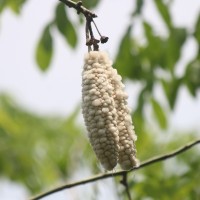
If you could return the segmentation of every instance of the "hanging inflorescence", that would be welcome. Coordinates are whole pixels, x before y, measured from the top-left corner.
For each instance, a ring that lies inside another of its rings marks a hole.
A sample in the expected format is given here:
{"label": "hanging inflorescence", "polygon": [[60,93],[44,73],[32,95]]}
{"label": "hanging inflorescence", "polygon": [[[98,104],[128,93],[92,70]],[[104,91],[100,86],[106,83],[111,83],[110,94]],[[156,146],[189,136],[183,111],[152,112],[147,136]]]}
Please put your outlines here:
{"label": "hanging inflorescence", "polygon": [[137,165],[136,152],[135,146],[136,136],[133,128],[131,115],[127,105],[127,95],[124,91],[124,85],[121,81],[121,76],[117,74],[117,70],[112,68],[112,63],[105,52],[97,51],[91,51],[86,56],[82,76],[82,110],[86,126],[88,131],[90,142],[98,158],[105,169],[111,170],[119,163],[122,168],[126,170],[130,169]]}

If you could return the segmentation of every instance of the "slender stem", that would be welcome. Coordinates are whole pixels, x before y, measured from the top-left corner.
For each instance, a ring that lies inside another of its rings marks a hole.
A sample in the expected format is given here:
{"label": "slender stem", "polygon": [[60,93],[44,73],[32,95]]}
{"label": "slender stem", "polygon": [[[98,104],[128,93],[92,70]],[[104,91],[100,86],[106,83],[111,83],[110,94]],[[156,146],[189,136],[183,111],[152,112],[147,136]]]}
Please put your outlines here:
{"label": "slender stem", "polygon": [[102,36],[94,20],[92,20],[93,23],[100,37]]}
{"label": "slender stem", "polygon": [[150,159],[144,162],[143,162],[138,166],[128,171],[122,170],[119,171],[114,173],[113,172],[101,174],[91,177],[87,179],[78,181],[70,184],[65,184],[63,185],[48,191],[31,198],[28,200],[37,200],[49,195],[60,191],[66,189],[71,188],[76,186],[85,184],[97,181],[103,179],[119,176],[124,176],[124,174],[127,174],[133,171],[135,171],[148,166],[156,163],[161,162],[168,159],[176,156],[186,151],[187,151],[196,145],[200,143],[200,139],[198,140],[196,140],[170,153],[156,157]]}

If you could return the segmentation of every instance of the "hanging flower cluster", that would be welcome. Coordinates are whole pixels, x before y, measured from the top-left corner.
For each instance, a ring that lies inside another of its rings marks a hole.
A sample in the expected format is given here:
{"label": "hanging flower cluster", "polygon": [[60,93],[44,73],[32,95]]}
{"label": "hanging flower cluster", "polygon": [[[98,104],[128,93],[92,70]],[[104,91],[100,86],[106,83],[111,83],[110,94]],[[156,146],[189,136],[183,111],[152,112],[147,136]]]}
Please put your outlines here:
{"label": "hanging flower cluster", "polygon": [[137,165],[135,142],[137,138],[134,131],[130,114],[130,112],[127,106],[127,95],[124,91],[124,85],[121,81],[122,79],[120,75],[118,75],[117,70],[112,67],[112,63],[105,52],[99,51],[91,51],[86,56],[82,76],[82,110],[90,141],[97,157],[106,170],[111,170],[119,163],[123,170],[128,170]]}

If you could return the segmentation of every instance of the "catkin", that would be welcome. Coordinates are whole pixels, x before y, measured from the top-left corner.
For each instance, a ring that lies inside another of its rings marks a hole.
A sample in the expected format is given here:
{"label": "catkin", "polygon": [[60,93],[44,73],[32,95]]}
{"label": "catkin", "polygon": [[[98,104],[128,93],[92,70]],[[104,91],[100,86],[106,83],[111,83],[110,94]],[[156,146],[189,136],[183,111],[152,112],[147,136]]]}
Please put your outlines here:
{"label": "catkin", "polygon": [[136,158],[136,154],[135,141],[137,140],[137,136],[135,135],[134,128],[132,124],[132,120],[129,109],[127,105],[127,100],[128,96],[125,92],[124,89],[124,85],[121,81],[121,76],[117,74],[117,70],[112,68],[111,69],[112,73],[111,75],[113,79],[112,80],[112,84],[115,92],[114,95],[115,106],[117,109],[117,126],[119,133],[119,147],[120,145],[119,154],[119,158],[118,163],[120,164],[121,168],[125,170],[129,170],[130,169],[138,164],[138,162]]}
{"label": "catkin", "polygon": [[97,157],[105,169],[111,170],[119,163],[122,168],[123,169],[127,170],[137,165],[135,145],[136,136],[133,129],[132,121],[127,104],[127,96],[123,89],[124,85],[121,81],[121,76],[117,74],[117,70],[112,68],[112,63],[105,52],[97,51],[90,51],[85,57],[85,62],[82,75],[82,112],[87,129],[90,142]]}

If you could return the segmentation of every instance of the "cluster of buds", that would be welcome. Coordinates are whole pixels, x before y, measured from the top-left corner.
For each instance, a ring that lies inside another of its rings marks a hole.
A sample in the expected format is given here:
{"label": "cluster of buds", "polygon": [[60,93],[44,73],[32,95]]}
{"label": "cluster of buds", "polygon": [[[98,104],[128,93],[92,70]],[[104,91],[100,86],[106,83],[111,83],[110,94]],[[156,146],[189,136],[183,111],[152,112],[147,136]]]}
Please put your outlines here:
{"label": "cluster of buds", "polygon": [[128,97],[124,90],[124,84],[122,83],[122,79],[120,75],[118,75],[117,70],[112,67],[112,63],[105,52],[97,51],[91,51],[86,56],[82,76],[82,111],[87,129],[90,142],[98,159],[106,170],[111,170],[119,163],[122,169],[128,170],[137,165],[135,142],[137,138],[133,129],[132,120],[129,109],[127,105],[127,99]]}

